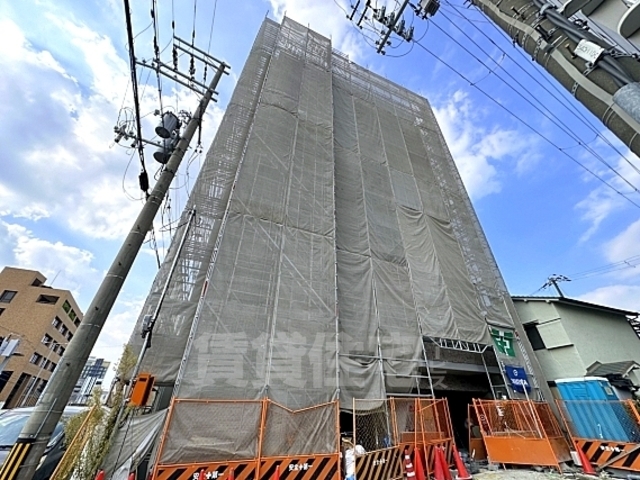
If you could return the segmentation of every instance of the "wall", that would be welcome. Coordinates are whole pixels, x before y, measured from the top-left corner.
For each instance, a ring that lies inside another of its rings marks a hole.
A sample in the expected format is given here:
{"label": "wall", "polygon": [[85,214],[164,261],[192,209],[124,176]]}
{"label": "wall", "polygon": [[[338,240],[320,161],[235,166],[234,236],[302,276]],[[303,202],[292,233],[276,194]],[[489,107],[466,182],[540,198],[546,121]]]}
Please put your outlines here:
{"label": "wall", "polygon": [[[37,399],[38,385],[43,389],[45,382],[50,378],[52,369],[57,365],[69,340],[68,335],[74,333],[82,316],[81,312],[70,292],[66,290],[56,289],[45,286],[46,277],[36,271],[5,267],[0,274],[0,296],[6,289],[17,292],[10,302],[0,302],[0,337],[20,338],[18,355],[13,355],[4,368],[5,376],[13,372],[0,391],[0,403],[5,408],[11,408],[24,402],[25,405],[34,404]],[[64,308],[65,300],[76,314],[78,320],[74,323]],[[54,303],[42,303],[38,301],[41,296],[58,297]],[[52,340],[47,346],[43,341],[46,333]],[[30,380],[34,377],[40,380],[31,388]],[[56,317],[61,321],[57,328],[53,322]],[[33,363],[35,353],[40,356],[36,364]],[[65,333],[61,333],[63,324],[69,330]],[[18,385],[20,378],[24,374],[24,381]],[[29,398],[22,397],[30,392]]]}
{"label": "wall", "polygon": [[519,300],[514,303],[524,324],[537,323],[538,330],[547,348],[535,352],[549,381],[558,379],[584,376],[588,367],[596,361],[604,363],[633,360],[640,362],[640,340],[626,320],[624,316],[600,310],[557,302],[533,301],[524,302]]}

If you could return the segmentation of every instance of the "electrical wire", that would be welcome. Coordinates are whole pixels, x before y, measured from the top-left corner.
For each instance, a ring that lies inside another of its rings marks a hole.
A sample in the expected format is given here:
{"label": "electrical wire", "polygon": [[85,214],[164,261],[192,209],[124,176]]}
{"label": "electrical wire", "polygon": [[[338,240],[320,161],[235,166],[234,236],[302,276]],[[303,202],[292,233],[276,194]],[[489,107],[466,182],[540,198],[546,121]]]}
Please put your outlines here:
{"label": "electrical wire", "polygon": [[537,129],[499,102],[491,95],[477,85],[473,85],[469,78],[468,78],[449,63],[438,56],[421,43],[415,43],[420,47],[463,79],[474,87],[480,92],[524,125],[541,138],[548,143],[601,182],[636,207],[640,209],[640,204],[636,202],[620,191],[595,172],[579,161],[570,155],[561,147],[540,132]]}
{"label": "electrical wire", "polygon": [[[521,89],[518,89],[510,82],[503,78],[494,71],[494,75],[499,79],[510,89],[533,108],[553,123],[592,155],[632,189],[635,193],[640,193],[639,189],[624,176],[619,172],[597,152],[582,140],[556,115],[545,107],[545,111],[541,108],[525,94],[522,91],[527,91],[525,86],[520,82],[510,73],[503,69],[504,73]],[[488,68],[482,60],[469,49],[452,36],[435,22],[434,26],[486,68]],[[490,56],[490,54],[480,46],[462,29],[443,14],[442,16],[446,19],[468,39],[474,43],[484,54]]]}
{"label": "electrical wire", "polygon": [[[550,89],[546,87],[525,68],[511,56],[487,34],[474,23],[471,19],[464,15],[460,14],[455,16],[465,19],[481,34],[492,44],[503,52],[518,67],[552,97],[562,105],[590,130],[600,139],[620,156],[636,173],[640,174],[640,169],[604,135],[593,124],[584,113],[579,110],[572,99],[562,97],[568,93],[562,90],[540,71],[535,70],[561,97],[556,96]],[[506,33],[497,27],[494,22],[488,21],[482,23],[490,23],[496,31],[500,33],[504,39],[511,40]],[[526,65],[533,65],[520,49],[516,49],[521,58],[526,59]],[[446,3],[453,8],[463,8],[457,6],[450,2]],[[487,16],[481,9],[477,9],[482,15]]]}

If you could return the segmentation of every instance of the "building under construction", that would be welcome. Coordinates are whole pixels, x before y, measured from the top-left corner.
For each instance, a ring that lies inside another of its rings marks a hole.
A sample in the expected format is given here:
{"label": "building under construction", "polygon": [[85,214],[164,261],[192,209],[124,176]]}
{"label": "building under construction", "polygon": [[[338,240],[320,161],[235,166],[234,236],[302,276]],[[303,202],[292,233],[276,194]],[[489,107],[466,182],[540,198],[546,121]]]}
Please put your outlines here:
{"label": "building under construction", "polygon": [[[369,451],[402,443],[402,433],[416,432],[417,399],[447,399],[441,418],[454,440],[463,438],[470,399],[544,397],[548,387],[535,379],[539,371],[503,281],[427,99],[357,65],[332,48],[330,40],[286,18],[281,24],[264,20],[184,212],[171,247],[143,308],[131,344],[139,352],[143,343],[140,333],[153,324],[151,346],[146,351],[139,371],[154,376],[156,390],[148,405],[153,413],[130,419],[131,428],[123,429],[107,463],[113,466],[148,439],[153,424],[160,432],[151,459],[156,478],[194,478],[195,473],[208,471],[206,478],[232,478],[210,462],[222,462],[235,468],[235,478],[268,477],[275,469],[305,472],[312,467],[333,479],[341,432]],[[297,456],[294,463],[277,463]]]}

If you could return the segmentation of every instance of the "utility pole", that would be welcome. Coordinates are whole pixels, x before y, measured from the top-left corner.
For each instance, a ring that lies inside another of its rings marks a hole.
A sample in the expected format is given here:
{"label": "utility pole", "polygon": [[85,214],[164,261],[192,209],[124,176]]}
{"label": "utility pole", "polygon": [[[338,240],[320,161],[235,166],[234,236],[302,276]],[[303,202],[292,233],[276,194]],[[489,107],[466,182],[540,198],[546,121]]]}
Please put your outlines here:
{"label": "utility pole", "polygon": [[578,11],[574,9],[559,9],[546,0],[470,0],[504,31],[536,61],[636,154],[640,154],[640,64],[634,54],[620,50],[592,32],[584,21],[569,18]]}
{"label": "utility pole", "polygon": [[175,175],[192,138],[201,121],[221,77],[228,67],[225,63],[221,63],[194,114],[190,119],[181,137],[127,237],[100,286],[84,318],[70,343],[34,411],[28,420],[0,470],[0,480],[31,480],[53,431],[58,422],[76,383],[131,267],[151,227],[156,214]]}
{"label": "utility pole", "polygon": [[549,277],[548,280],[543,287],[544,288],[552,286],[555,288],[560,298],[564,298],[564,295],[558,285],[558,282],[565,281],[570,281],[570,278],[567,277],[563,275],[558,275],[554,274]]}

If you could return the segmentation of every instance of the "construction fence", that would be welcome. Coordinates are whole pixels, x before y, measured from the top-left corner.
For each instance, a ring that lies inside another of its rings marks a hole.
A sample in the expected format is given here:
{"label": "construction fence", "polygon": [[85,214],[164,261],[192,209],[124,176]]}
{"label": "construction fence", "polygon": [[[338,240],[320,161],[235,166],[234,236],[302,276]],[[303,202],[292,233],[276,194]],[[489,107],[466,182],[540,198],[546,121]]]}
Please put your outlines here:
{"label": "construction fence", "polygon": [[547,403],[528,400],[483,400],[473,399],[473,405],[484,445],[488,459],[494,463],[549,466],[560,470],[560,463],[571,459],[569,446],[550,407]]}
{"label": "construction fence", "polygon": [[567,429],[576,448],[582,450],[587,460],[599,470],[606,468],[614,468],[640,472],[640,416],[637,405],[631,400],[608,401],[604,400],[566,400],[558,402],[558,406]]}
{"label": "construction fence", "polygon": [[303,480],[312,478],[339,479],[339,446],[338,405],[337,401],[295,411],[286,408],[268,399],[255,401],[183,400],[175,399],[171,406],[159,449],[153,478],[179,480],[207,479],[224,480],[232,478],[236,480],[272,479],[276,470],[283,475],[286,471],[288,479]]}
{"label": "construction fence", "polygon": [[385,400],[353,400],[353,420],[354,444],[361,449],[355,460],[355,478],[378,479],[401,479],[404,473],[403,460],[405,452],[409,455],[416,465],[416,454],[421,456],[420,464],[424,466],[428,476],[435,470],[435,448],[443,448],[447,462],[452,462],[453,433],[446,399],[404,398],[392,398]]}

